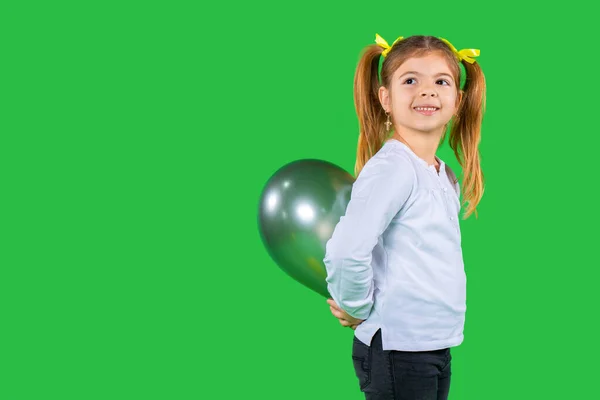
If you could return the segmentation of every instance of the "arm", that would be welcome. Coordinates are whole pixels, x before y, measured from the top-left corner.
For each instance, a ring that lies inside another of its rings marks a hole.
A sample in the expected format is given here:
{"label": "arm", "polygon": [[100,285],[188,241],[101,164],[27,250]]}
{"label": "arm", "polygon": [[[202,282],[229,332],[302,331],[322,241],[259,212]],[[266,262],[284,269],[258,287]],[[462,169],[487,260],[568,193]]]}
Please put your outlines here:
{"label": "arm", "polygon": [[366,319],[370,313],[373,303],[373,273],[371,265],[372,251],[381,235],[406,201],[412,189],[414,176],[410,162],[398,154],[388,153],[369,160],[354,183],[350,200],[345,213],[335,227],[332,237],[327,243],[324,261],[327,271],[327,287],[332,298],[342,310],[357,319]]}

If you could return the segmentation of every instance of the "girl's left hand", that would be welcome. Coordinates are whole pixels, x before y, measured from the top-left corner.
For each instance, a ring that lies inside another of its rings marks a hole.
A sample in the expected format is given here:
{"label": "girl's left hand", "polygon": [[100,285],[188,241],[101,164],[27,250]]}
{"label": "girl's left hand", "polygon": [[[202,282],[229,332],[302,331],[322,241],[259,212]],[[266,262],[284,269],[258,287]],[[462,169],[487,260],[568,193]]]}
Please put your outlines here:
{"label": "girl's left hand", "polygon": [[357,326],[361,324],[364,320],[354,318],[341,309],[335,302],[333,299],[327,299],[327,303],[330,305],[330,309],[332,313],[335,317],[339,319],[341,325],[347,327],[351,327],[354,331]]}

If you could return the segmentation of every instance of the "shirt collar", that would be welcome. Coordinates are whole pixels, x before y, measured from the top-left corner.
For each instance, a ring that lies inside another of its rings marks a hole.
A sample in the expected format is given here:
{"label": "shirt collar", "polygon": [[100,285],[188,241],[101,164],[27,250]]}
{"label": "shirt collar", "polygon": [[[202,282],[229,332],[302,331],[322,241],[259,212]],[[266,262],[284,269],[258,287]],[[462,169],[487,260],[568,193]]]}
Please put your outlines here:
{"label": "shirt collar", "polygon": [[[437,174],[438,174],[437,169],[436,171],[435,165],[430,165],[424,160],[415,154],[412,149],[402,142],[394,138],[390,138],[387,142],[391,142],[395,143],[406,150],[415,160],[425,168]],[[440,174],[446,174],[445,165],[444,161],[440,159],[436,154],[434,158],[438,161],[440,168]]]}

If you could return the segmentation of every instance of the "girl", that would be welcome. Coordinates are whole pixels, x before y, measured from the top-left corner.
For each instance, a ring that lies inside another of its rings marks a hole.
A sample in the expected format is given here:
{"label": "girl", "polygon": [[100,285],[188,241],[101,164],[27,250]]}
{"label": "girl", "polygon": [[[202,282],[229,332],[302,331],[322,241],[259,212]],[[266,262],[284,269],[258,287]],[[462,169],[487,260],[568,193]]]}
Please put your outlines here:
{"label": "girl", "polygon": [[[485,106],[485,78],[475,58],[480,51],[471,49],[457,51],[447,40],[430,36],[400,37],[390,46],[377,34],[376,45],[367,46],[356,69],[354,95],[360,131],[355,169],[356,178],[345,214],[339,221],[326,247],[325,260],[330,309],[343,325],[354,329],[352,357],[361,390],[368,399],[447,399],[450,385],[451,363],[450,348],[462,344],[466,302],[466,277],[464,272],[458,216],[460,208],[460,189],[455,174],[436,154],[438,146],[444,140],[448,124],[452,121],[449,142],[463,170],[463,205],[468,203],[465,218],[475,211],[483,193],[483,179],[479,156],[480,128]],[[461,91],[461,62],[466,72],[466,81]],[[380,57],[384,57],[379,78],[378,69]]]}

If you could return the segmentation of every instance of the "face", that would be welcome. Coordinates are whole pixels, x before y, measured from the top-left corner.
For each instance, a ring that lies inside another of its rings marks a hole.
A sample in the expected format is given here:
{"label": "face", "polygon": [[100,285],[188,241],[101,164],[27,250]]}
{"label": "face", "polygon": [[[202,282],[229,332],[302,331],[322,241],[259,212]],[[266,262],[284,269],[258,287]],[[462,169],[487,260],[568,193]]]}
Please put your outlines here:
{"label": "face", "polygon": [[381,102],[384,108],[390,115],[397,131],[402,132],[406,131],[426,133],[437,133],[442,134],[445,126],[457,111],[461,95],[457,89],[457,85],[445,58],[441,55],[433,53],[422,57],[414,57],[407,60],[394,72],[388,89],[381,87],[379,94]]}

